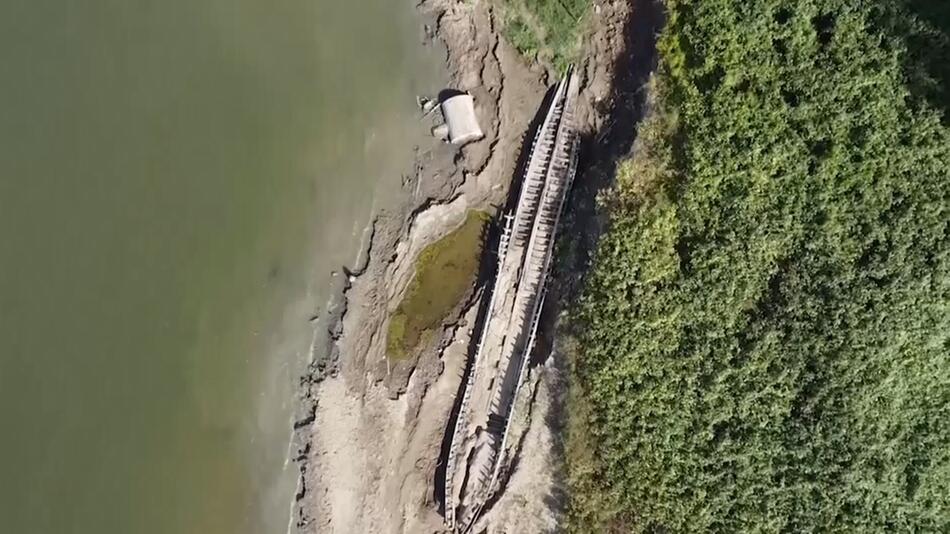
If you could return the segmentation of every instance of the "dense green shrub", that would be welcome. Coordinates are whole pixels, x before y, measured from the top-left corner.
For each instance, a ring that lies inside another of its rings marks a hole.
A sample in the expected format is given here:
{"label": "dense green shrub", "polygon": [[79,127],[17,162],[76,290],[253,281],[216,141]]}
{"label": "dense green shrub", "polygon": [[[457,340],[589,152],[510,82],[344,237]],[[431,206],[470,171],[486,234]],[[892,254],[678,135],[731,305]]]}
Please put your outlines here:
{"label": "dense green shrub", "polygon": [[698,532],[949,532],[950,528],[950,252],[950,137],[933,91],[915,91],[918,54],[910,54],[901,29],[921,27],[904,5],[867,0],[667,0],[668,20],[659,42],[660,66],[654,82],[654,115],[642,126],[634,159],[622,165],[616,192],[608,202],[612,224],[600,244],[578,311],[578,348],[573,367],[568,456],[573,495],[570,516],[573,531]]}

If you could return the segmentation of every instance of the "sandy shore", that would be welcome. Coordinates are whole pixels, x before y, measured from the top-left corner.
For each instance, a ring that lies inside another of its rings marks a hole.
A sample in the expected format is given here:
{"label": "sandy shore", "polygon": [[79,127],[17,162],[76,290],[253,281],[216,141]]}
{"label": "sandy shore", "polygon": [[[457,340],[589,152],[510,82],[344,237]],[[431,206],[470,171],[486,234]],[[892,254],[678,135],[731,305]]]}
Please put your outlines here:
{"label": "sandy shore", "polygon": [[[485,138],[460,150],[434,140],[417,148],[414,167],[406,173],[401,194],[379,210],[365,240],[367,248],[360,263],[339,275],[341,293],[319,325],[310,372],[301,382],[301,404],[294,445],[301,478],[292,520],[299,533],[411,533],[444,531],[436,482],[445,431],[465,365],[475,313],[484,288],[474,286],[416,360],[394,363],[385,357],[386,321],[411,279],[413,261],[421,249],[460,226],[468,209],[482,209],[496,216],[506,203],[526,135],[553,76],[540,67],[530,65],[499,36],[500,22],[491,3],[424,0],[417,6],[428,24],[419,30],[426,40],[438,40],[447,50],[445,62],[455,88],[473,94]],[[549,356],[533,370],[519,403],[505,488],[477,526],[477,532],[555,532],[564,502],[558,426],[562,386],[560,358]],[[630,10],[628,2],[597,1],[593,10],[580,67],[582,87],[578,112],[580,129],[592,140],[610,121],[609,102],[614,95],[612,74],[625,47],[625,26]]]}

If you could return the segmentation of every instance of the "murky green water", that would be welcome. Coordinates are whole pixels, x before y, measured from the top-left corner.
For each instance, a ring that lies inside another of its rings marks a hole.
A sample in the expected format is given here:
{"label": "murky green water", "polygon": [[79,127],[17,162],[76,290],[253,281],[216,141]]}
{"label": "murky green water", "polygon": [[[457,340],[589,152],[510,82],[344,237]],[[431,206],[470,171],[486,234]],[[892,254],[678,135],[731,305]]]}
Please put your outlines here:
{"label": "murky green water", "polygon": [[420,123],[411,118],[414,93],[435,87],[434,52],[422,50],[412,3],[389,0],[3,0],[0,9],[0,533],[189,534],[285,532],[295,481],[295,467],[286,465],[294,377],[308,354],[308,315],[325,301],[329,270],[351,260],[380,182],[399,181]]}

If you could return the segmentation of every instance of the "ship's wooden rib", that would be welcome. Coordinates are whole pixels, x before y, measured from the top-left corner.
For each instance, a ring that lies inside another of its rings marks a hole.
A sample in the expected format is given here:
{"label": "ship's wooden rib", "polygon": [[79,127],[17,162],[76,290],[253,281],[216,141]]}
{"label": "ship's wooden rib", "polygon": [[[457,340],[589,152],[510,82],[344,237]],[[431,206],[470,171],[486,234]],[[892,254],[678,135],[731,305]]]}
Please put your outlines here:
{"label": "ship's wooden rib", "polygon": [[559,217],[576,168],[577,137],[573,123],[573,110],[577,93],[577,83],[571,69],[557,87],[533,143],[514,214],[508,215],[499,246],[498,266],[484,323],[464,387],[458,415],[452,430],[452,440],[447,460],[445,484],[445,522],[458,531],[468,531],[494,492],[501,472],[516,399],[524,379],[536,335]]}

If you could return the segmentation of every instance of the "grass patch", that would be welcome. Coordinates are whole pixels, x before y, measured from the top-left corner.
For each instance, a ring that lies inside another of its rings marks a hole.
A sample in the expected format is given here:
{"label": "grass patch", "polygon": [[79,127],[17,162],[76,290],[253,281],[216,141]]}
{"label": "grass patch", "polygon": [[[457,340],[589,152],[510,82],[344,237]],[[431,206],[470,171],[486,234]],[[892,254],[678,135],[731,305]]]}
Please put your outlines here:
{"label": "grass patch", "polygon": [[501,3],[505,37],[520,53],[533,60],[550,65],[556,72],[563,72],[575,58],[578,50],[580,29],[589,8],[589,0],[502,0]]}
{"label": "grass patch", "polygon": [[481,211],[469,211],[465,221],[459,228],[423,250],[416,261],[415,274],[402,301],[390,319],[387,338],[387,355],[394,359],[406,359],[418,345],[426,339],[456,305],[470,287],[477,273],[488,214]]}

